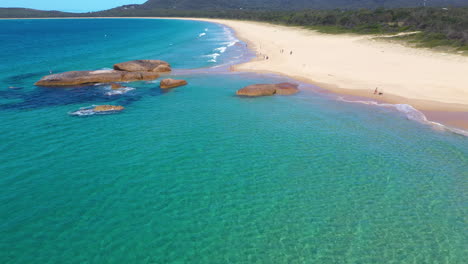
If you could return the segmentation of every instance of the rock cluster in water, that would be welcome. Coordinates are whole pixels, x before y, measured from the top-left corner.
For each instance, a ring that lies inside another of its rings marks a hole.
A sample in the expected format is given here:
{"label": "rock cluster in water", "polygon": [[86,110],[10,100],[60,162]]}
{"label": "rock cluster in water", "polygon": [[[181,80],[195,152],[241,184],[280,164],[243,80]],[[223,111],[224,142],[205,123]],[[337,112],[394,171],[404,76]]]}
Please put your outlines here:
{"label": "rock cluster in water", "polygon": [[183,80],[167,79],[162,79],[160,83],[160,88],[165,89],[177,87],[185,85],[187,85],[187,81]]}
{"label": "rock cluster in water", "polygon": [[166,73],[171,71],[170,65],[166,62],[158,60],[137,60],[116,64],[114,66],[114,70],[79,71],[73,71],[50,75],[43,77],[43,78],[34,84],[38,86],[69,86],[91,84],[98,83],[121,82],[152,80],[159,78],[159,73]]}
{"label": "rock cluster in water", "polygon": [[256,97],[261,96],[269,96],[277,94],[278,95],[291,95],[299,92],[298,85],[291,83],[279,83],[277,84],[256,84],[247,86],[237,91],[236,94],[240,96]]}

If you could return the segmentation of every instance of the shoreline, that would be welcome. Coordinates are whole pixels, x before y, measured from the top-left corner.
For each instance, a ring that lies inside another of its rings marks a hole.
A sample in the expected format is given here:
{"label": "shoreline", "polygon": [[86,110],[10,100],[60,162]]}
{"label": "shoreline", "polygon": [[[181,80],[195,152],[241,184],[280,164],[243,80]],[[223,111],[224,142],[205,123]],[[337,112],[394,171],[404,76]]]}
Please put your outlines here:
{"label": "shoreline", "polygon": [[[263,43],[256,43],[250,39],[245,37],[236,27],[231,26],[232,23],[246,23],[261,24],[267,27],[286,29],[290,29],[290,27],[280,26],[259,22],[225,20],[221,19],[173,18],[178,19],[201,21],[216,23],[231,28],[239,39],[247,44],[249,48],[255,52],[256,58],[248,62],[235,65],[232,67],[232,71],[275,74],[282,75],[298,81],[323,88],[325,93],[332,93],[338,95],[355,97],[354,99],[361,98],[368,99],[380,104],[384,103],[393,104],[407,104],[422,112],[429,120],[459,129],[468,130],[468,104],[448,102],[444,102],[433,100],[411,98],[385,92],[382,96],[372,94],[374,89],[361,89],[345,88],[333,83],[318,81],[308,76],[292,74],[284,71],[279,71],[276,69],[267,69],[270,61],[264,59],[265,54],[261,52],[267,49],[259,46]],[[312,31],[312,35],[319,35],[322,37],[328,37],[332,38],[336,35],[328,35]],[[346,35],[343,37],[356,38],[369,38],[369,36],[351,35]],[[466,61],[466,68],[468,73],[468,59],[460,55],[450,55],[460,57],[460,59]],[[416,49],[425,53],[432,53],[441,56],[445,56],[433,51],[429,51]],[[396,44],[381,41],[385,45],[392,46]],[[467,100],[462,102],[468,102],[468,87],[467,85],[466,96]],[[297,28],[291,28],[303,31],[310,31],[305,29]],[[416,48],[402,47],[405,49],[414,49]]]}
{"label": "shoreline", "polygon": [[[65,18],[22,18],[26,19],[171,19],[201,21],[219,24],[230,28],[238,39],[246,43],[251,51],[257,56],[250,61],[233,65],[231,71],[276,74],[284,76],[309,84],[323,88],[325,93],[369,99],[378,103],[407,104],[422,112],[429,120],[453,127],[468,130],[468,69],[468,57],[460,55],[447,54],[429,50],[408,47],[382,40],[375,40],[374,36],[325,34],[303,28],[282,26],[260,22],[221,19],[170,17],[69,17]],[[372,94],[377,86],[382,96]],[[270,56],[267,61],[264,56]],[[291,49],[293,54],[288,54]]]}

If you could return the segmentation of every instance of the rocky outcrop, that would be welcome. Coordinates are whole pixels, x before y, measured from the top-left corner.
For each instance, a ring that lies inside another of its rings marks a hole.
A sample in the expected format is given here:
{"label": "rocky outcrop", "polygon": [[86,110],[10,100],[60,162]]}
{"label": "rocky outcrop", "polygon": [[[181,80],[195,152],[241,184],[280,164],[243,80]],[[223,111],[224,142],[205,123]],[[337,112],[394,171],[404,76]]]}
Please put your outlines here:
{"label": "rocky outcrop", "polygon": [[92,109],[96,112],[103,112],[116,111],[120,111],[124,110],[124,107],[122,106],[104,105],[98,105],[100,106],[96,106]]}
{"label": "rocky outcrop", "polygon": [[289,83],[278,83],[280,84],[276,84],[276,93],[274,94],[281,95],[291,95],[296,93],[299,92],[298,86],[297,84]]}
{"label": "rocky outcrop", "polygon": [[131,72],[111,70],[99,70],[95,71],[73,71],[62,73],[49,75],[42,78],[42,79],[35,83],[35,85],[40,86],[47,86],[51,87],[56,86],[70,86],[90,84],[98,83],[121,82],[137,81],[146,80],[153,80],[158,78],[160,74],[153,72]]}
{"label": "rocky outcrop", "polygon": [[187,81],[183,80],[167,79],[162,79],[160,83],[160,88],[165,89],[177,87],[185,85],[187,85]]}
{"label": "rocky outcrop", "polygon": [[133,60],[135,61],[131,61],[115,64],[114,66],[114,70],[122,71],[135,72],[170,72],[171,70],[169,63],[159,60]]}
{"label": "rocky outcrop", "polygon": [[270,96],[275,94],[282,95],[288,95],[293,94],[298,92],[298,85],[290,83],[281,83],[277,84],[256,84],[247,86],[237,91],[236,94],[240,96],[256,97],[261,96]]}
{"label": "rocky outcrop", "polygon": [[276,90],[276,88],[274,84],[253,84],[255,85],[250,85],[238,90],[236,94],[240,96],[247,96],[251,97],[264,96],[269,96],[275,94]]}

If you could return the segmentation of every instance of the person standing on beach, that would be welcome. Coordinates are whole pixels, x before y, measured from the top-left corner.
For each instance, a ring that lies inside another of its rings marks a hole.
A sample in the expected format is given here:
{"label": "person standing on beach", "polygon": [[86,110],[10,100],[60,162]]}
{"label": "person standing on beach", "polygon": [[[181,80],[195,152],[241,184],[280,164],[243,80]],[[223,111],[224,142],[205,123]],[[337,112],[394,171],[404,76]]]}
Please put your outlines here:
{"label": "person standing on beach", "polygon": [[292,53],[294,52],[290,51],[290,55],[294,54]]}

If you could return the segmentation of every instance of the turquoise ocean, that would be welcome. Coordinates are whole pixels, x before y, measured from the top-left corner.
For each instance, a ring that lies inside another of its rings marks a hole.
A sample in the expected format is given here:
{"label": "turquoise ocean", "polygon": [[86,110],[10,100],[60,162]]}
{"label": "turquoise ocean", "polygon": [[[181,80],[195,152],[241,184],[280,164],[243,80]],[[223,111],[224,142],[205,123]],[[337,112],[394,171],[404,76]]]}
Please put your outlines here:
{"label": "turquoise ocean", "polygon": [[[252,57],[245,44],[237,40],[230,29],[213,23],[173,20],[119,19],[0,20],[0,263],[378,263],[465,263],[468,255],[468,137],[422,123],[409,106],[388,106],[345,102],[336,96],[302,84],[297,95],[256,98],[237,98],[234,91],[250,84],[289,81],[280,76],[229,72],[229,65]],[[123,94],[113,94],[107,85],[71,88],[43,88],[34,86],[34,82],[50,72],[103,69],[111,68],[113,64],[134,59],[160,59],[168,61],[174,68],[173,77],[187,79],[189,85],[162,92],[157,81],[126,83],[134,89]],[[126,109],[119,114],[81,117],[68,115],[79,108],[101,104],[123,105]]]}

